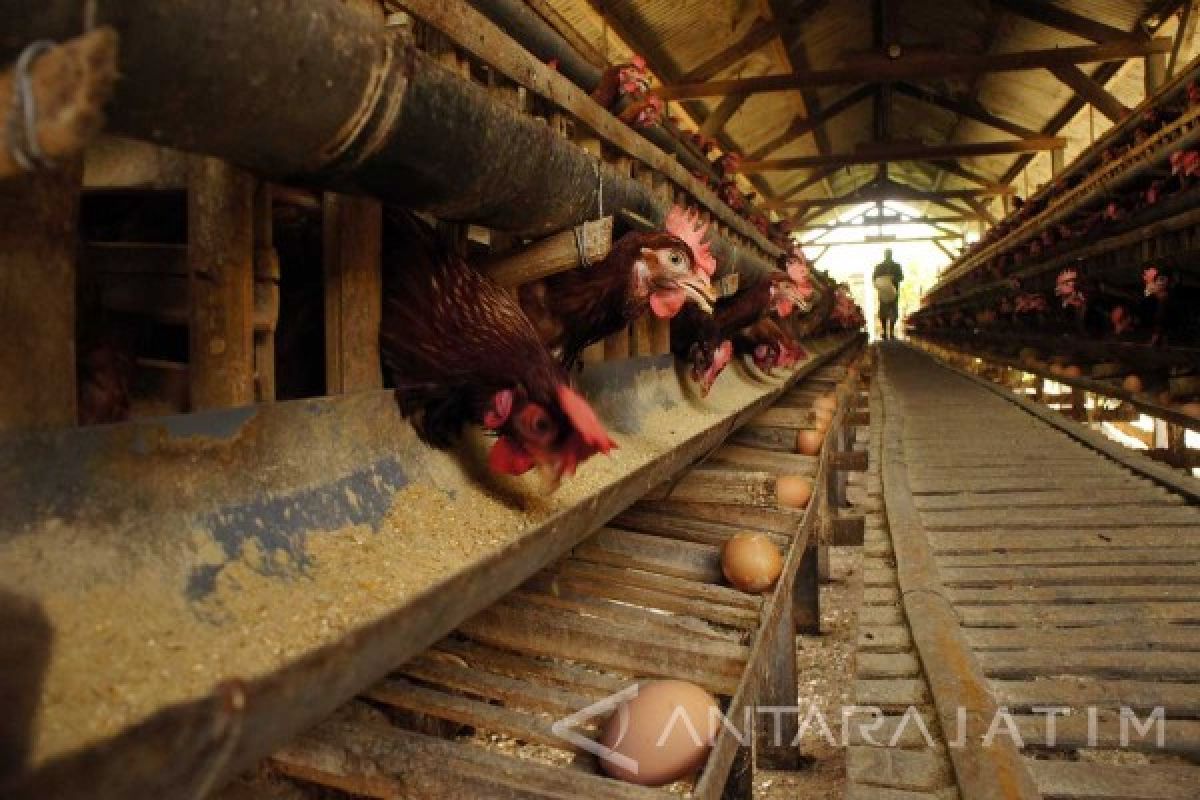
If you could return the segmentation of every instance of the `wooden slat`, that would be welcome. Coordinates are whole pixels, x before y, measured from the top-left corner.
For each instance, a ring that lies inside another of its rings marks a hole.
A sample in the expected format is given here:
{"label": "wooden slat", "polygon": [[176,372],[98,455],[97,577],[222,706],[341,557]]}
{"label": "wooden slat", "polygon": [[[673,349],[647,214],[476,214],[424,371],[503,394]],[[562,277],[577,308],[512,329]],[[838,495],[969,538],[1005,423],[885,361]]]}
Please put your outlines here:
{"label": "wooden slat", "polygon": [[574,551],[574,557],[583,560],[613,566],[634,568],[701,582],[720,583],[722,579],[719,552],[715,547],[687,542],[666,540],[660,537],[605,527],[601,529]]}
{"label": "wooden slat", "polygon": [[1039,789],[1047,800],[1178,800],[1190,800],[1200,794],[1200,767],[1158,764],[1141,766],[1045,761],[1029,759],[1027,765],[1034,775]]}

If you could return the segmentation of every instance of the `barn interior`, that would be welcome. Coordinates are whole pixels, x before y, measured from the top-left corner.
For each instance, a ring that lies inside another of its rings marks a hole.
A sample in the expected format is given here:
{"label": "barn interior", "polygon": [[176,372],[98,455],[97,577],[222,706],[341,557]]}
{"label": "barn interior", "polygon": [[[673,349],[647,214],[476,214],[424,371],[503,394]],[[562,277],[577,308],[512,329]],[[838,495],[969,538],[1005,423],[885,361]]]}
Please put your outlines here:
{"label": "barn interior", "polygon": [[0,673],[0,798],[315,800],[473,798],[1004,800],[1192,800],[1200,795],[1200,362],[1200,52],[1198,0],[276,0],[0,0]]}

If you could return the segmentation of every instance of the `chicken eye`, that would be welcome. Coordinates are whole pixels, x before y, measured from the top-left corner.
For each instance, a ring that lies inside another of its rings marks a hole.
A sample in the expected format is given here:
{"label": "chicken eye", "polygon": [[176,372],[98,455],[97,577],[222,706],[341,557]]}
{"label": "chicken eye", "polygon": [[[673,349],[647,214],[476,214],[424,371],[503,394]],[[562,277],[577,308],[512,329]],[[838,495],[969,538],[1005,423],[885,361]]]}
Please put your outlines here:
{"label": "chicken eye", "polygon": [[668,257],[668,260],[670,264],[677,267],[684,266],[685,262],[685,257],[680,251],[672,251]]}

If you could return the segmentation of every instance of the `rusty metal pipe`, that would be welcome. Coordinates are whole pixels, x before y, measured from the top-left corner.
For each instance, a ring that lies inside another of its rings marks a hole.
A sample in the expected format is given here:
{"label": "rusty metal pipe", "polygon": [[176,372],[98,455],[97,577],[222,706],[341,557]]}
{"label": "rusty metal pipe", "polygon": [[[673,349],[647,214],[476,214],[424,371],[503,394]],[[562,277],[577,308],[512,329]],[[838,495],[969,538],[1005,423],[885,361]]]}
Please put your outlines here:
{"label": "rusty metal pipe", "polygon": [[[214,6],[206,0],[178,0],[166,6],[151,0],[102,4],[96,22],[113,26],[121,36],[121,74],[108,115],[112,132],[170,147],[220,157],[272,179],[351,193],[366,193],[454,221],[469,222],[526,236],[539,236],[567,228],[622,208],[659,223],[667,210],[645,186],[606,167],[538,121],[494,100],[487,92],[404,43],[369,18],[334,0],[311,0],[300,14],[291,0],[258,0]],[[7,20],[23,20],[4,31],[0,55],[10,54],[35,38],[65,38],[80,29],[73,0],[15,0],[2,0],[0,10]],[[714,236],[713,250],[723,268],[752,277],[774,267],[761,253]]]}

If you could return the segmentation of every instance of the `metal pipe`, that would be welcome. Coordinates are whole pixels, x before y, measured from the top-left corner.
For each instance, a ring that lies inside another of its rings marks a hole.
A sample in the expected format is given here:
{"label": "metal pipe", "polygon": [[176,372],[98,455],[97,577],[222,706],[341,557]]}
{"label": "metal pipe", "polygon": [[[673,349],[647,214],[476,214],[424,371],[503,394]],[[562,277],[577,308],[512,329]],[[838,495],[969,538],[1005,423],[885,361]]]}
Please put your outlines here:
{"label": "metal pipe", "polygon": [[[474,223],[520,235],[541,236],[626,208],[658,224],[667,210],[647,187],[609,168],[538,121],[496,101],[486,91],[404,43],[368,17],[335,0],[311,0],[300,15],[291,0],[258,0],[214,6],[209,0],[177,0],[167,7],[155,0],[100,4],[96,22],[113,26],[120,36],[120,75],[109,112],[110,130],[123,135],[222,158],[272,179],[350,193],[366,193],[449,220]],[[19,22],[8,27],[2,40],[6,50],[38,37],[61,39],[76,33],[81,24],[67,12],[79,6],[74,0],[0,0],[0,15]],[[723,268],[754,275],[774,266],[763,254],[713,235],[713,250]]]}

